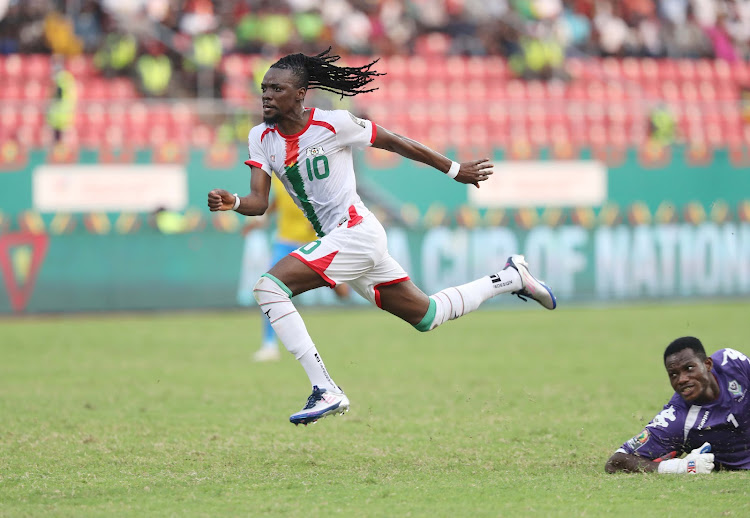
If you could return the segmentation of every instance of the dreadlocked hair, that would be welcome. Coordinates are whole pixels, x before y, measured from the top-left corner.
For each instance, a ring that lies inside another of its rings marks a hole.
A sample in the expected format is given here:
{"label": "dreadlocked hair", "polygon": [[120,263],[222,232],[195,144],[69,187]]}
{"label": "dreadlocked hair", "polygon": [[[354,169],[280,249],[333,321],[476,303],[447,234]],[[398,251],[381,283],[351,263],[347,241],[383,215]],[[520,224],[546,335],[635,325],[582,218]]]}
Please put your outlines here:
{"label": "dreadlocked hair", "polygon": [[301,53],[291,54],[280,59],[270,68],[290,69],[299,81],[299,86],[309,89],[319,89],[335,93],[343,96],[352,96],[377,90],[377,88],[364,88],[378,76],[385,75],[370,69],[379,59],[363,66],[353,67],[337,66],[333,64],[340,59],[340,55],[330,55],[331,46],[325,51],[313,56],[309,56]]}

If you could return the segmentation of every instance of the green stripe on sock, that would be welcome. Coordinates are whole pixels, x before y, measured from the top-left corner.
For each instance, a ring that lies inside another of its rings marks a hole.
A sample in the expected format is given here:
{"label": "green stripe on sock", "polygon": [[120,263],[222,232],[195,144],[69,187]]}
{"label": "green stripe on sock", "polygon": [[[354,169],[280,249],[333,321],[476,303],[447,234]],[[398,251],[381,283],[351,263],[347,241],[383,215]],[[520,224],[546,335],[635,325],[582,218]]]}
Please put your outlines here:
{"label": "green stripe on sock", "polygon": [[432,297],[429,297],[429,306],[427,311],[425,315],[421,321],[414,326],[418,331],[423,332],[429,331],[432,324],[434,320],[436,312],[436,304]]}
{"label": "green stripe on sock", "polygon": [[[268,273],[264,273],[261,277],[266,277],[275,282],[290,298],[294,295],[292,295],[292,291],[281,281],[272,275]],[[434,315],[434,310],[433,313]]]}

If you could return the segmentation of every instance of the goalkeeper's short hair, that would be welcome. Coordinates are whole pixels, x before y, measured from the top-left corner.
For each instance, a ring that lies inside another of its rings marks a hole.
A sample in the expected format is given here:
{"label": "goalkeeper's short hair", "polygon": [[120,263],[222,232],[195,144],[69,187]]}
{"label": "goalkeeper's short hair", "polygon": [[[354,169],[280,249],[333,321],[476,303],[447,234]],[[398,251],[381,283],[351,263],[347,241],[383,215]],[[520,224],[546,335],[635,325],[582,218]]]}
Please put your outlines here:
{"label": "goalkeeper's short hair", "polygon": [[692,349],[696,355],[702,360],[705,360],[707,356],[703,345],[699,339],[691,336],[687,336],[678,338],[671,342],[664,351],[664,360],[666,365],[666,358],[685,349]]}

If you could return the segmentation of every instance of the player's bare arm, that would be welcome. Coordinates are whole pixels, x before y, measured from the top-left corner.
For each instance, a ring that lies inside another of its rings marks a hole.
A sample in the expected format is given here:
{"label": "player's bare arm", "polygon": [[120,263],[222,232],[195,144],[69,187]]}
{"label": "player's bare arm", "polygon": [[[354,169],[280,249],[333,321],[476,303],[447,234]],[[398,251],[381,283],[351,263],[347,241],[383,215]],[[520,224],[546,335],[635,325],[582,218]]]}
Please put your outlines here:
{"label": "player's bare arm", "polygon": [[235,210],[239,213],[248,216],[254,216],[263,215],[269,207],[269,195],[271,183],[271,177],[259,168],[253,166],[251,176],[251,191],[249,195],[239,197],[239,206],[235,207],[238,198],[233,194],[223,189],[215,189],[209,192],[208,197],[208,206],[211,211],[220,211]]}
{"label": "player's bare arm", "polygon": [[624,472],[628,473],[649,472],[653,472],[658,470],[658,462],[635,455],[618,452],[610,457],[605,466],[606,473]]}
{"label": "player's bare arm", "polygon": [[[377,126],[377,134],[372,146],[376,148],[382,149],[396,153],[406,158],[426,164],[445,173],[449,171],[452,161],[447,157],[412,139],[392,132],[380,126]],[[479,182],[487,180],[493,172],[492,165],[487,158],[461,163],[455,180],[461,183],[474,185],[479,188]]]}

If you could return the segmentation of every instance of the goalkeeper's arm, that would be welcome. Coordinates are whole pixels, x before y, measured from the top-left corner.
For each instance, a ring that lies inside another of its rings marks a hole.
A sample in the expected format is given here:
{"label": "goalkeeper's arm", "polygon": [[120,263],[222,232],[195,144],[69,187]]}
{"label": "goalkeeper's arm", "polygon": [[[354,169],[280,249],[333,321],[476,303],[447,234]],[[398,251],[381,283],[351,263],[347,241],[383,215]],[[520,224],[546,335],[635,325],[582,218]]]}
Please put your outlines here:
{"label": "goalkeeper's arm", "polygon": [[701,447],[694,449],[686,456],[680,459],[674,458],[675,452],[654,460],[647,459],[636,455],[617,452],[608,460],[605,466],[605,472],[612,473],[619,471],[631,473],[638,472],[658,472],[664,474],[709,474],[714,468],[714,456],[709,443],[704,443]]}

